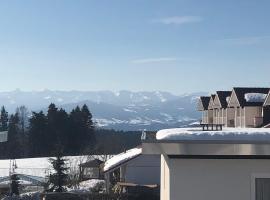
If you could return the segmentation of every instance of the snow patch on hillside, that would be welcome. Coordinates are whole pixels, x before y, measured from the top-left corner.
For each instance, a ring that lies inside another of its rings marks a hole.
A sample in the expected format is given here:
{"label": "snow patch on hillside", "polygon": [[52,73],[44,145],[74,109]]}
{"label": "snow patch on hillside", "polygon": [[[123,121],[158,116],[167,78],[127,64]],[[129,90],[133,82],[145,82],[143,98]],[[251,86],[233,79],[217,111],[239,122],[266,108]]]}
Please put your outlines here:
{"label": "snow patch on hillside", "polygon": [[138,112],[127,108],[122,109],[126,112],[136,113]]}

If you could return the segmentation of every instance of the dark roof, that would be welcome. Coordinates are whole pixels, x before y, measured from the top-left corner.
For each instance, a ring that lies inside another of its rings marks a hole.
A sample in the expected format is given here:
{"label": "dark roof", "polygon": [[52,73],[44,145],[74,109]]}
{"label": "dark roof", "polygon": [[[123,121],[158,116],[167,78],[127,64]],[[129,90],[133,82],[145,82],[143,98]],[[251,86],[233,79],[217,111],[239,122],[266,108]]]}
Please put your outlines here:
{"label": "dark roof", "polygon": [[230,91],[218,91],[216,92],[221,104],[222,109],[223,108],[227,108],[228,103],[227,101],[227,97],[230,97],[232,92]]}
{"label": "dark roof", "polygon": [[270,90],[268,94],[266,97],[265,101],[263,105],[265,106],[269,106],[270,104]]}
{"label": "dark roof", "polygon": [[248,93],[259,93],[268,94],[270,89],[270,88],[256,88],[240,87],[234,87],[233,90],[234,90],[237,97],[239,101],[241,107],[248,106],[262,106],[264,102],[246,102],[245,98],[245,94]]}
{"label": "dark roof", "polygon": [[104,162],[98,159],[93,159],[95,160],[91,160],[87,162],[80,164],[81,167],[98,167]]}
{"label": "dark roof", "polygon": [[207,110],[208,108],[209,103],[210,101],[210,97],[208,96],[202,96],[200,97],[204,110]]}

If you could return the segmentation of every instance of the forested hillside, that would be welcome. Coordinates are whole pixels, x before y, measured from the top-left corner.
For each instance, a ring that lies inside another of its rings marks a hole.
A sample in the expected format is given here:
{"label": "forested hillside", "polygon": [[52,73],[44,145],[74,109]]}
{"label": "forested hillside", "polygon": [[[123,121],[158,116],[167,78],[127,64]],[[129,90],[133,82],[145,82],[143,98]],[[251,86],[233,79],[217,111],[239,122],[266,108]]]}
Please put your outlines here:
{"label": "forested hillside", "polygon": [[0,123],[0,131],[8,131],[8,142],[2,143],[0,145],[1,155],[0,153],[0,158],[44,157],[45,156],[53,156],[60,151],[67,155],[96,154],[115,154],[138,145],[140,142],[140,132],[126,132],[110,130],[104,130],[96,128],[91,113],[86,105],[80,107],[78,106],[72,109],[70,113],[61,108],[57,108],[55,104],[50,104],[46,112],[43,111],[30,113],[25,106],[18,107],[14,114],[9,115],[4,106],[1,108]]}

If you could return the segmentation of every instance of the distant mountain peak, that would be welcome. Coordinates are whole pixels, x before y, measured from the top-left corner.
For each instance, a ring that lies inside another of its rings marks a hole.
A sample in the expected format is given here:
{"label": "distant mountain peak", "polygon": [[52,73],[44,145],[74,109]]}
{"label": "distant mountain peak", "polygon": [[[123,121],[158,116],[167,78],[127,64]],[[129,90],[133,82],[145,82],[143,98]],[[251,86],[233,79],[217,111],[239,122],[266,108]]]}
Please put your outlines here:
{"label": "distant mountain peak", "polygon": [[50,90],[46,89],[41,91],[29,91],[16,90],[9,92],[0,92],[0,103],[5,106],[10,113],[13,113],[18,106],[24,105],[31,111],[35,111],[46,110],[50,103],[55,103],[58,107],[62,107],[68,111],[78,105],[82,107],[83,103],[88,105],[98,125],[103,127],[127,130],[137,130],[141,129],[154,130],[161,128],[179,127],[184,126],[189,123],[194,122],[199,118],[199,114],[195,109],[198,96],[207,94],[205,93],[195,93],[179,95],[175,95],[168,92],[160,91],[142,91],[134,92],[126,90],[121,90],[118,92],[108,91],[66,91]]}

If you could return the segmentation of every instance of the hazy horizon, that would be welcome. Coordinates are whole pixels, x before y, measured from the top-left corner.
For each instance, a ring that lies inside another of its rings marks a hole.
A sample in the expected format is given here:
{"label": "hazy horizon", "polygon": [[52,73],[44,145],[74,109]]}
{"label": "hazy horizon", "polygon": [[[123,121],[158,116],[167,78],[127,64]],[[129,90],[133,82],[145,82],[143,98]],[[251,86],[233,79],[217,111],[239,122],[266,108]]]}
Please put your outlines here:
{"label": "hazy horizon", "polygon": [[55,92],[111,92],[116,94],[120,92],[126,91],[135,93],[146,92],[162,92],[169,93],[175,95],[183,95],[197,93],[210,93],[210,91],[196,91],[188,93],[188,92],[179,93],[169,92],[171,91],[159,90],[130,90],[126,89],[114,90],[82,90],[78,89],[68,90],[52,89],[48,89],[48,88],[37,90],[39,89],[33,90],[24,90],[19,88],[15,88],[17,89],[7,90],[6,91],[0,90],[0,93],[18,92],[44,92],[48,91]]}

